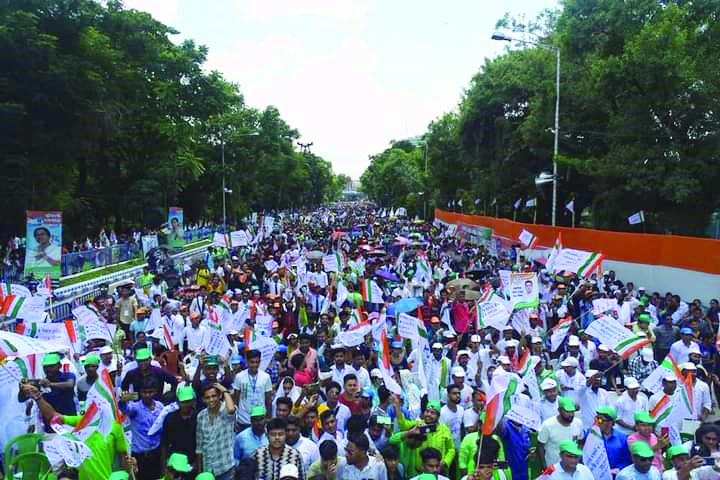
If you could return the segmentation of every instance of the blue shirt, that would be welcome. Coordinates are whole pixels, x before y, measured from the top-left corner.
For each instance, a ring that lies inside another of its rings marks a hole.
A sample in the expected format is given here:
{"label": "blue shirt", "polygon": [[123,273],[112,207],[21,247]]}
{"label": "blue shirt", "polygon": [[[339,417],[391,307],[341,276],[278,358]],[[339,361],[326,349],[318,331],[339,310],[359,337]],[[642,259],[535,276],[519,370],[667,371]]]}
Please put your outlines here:
{"label": "blue shirt", "polygon": [[648,472],[644,473],[645,474],[639,472],[635,469],[634,465],[629,465],[621,470],[616,477],[616,480],[661,480],[661,474],[655,466],[651,466]]}
{"label": "blue shirt", "polygon": [[264,431],[260,437],[255,435],[251,427],[247,427],[246,429],[236,435],[234,443],[234,457],[236,467],[244,458],[249,458],[254,451],[261,447],[268,446],[268,440],[267,435]]}
{"label": "blue shirt", "polygon": [[603,434],[603,440],[608,457],[609,463],[611,469],[623,469],[632,463],[632,459],[628,448],[627,437],[628,436],[614,428],[611,435],[608,439]]}
{"label": "blue shirt", "polygon": [[[43,393],[43,397],[59,414],[72,416],[76,415],[76,408],[74,396],[76,392],[74,388],[65,389],[51,388],[49,393]],[[55,379],[50,381],[53,383],[61,383],[70,380],[76,383],[76,378],[74,374],[60,371]],[[45,430],[48,434],[53,432],[48,421],[46,423]]]}
{"label": "blue shirt", "polygon": [[132,453],[146,453],[159,447],[161,438],[162,429],[149,437],[147,433],[162,410],[164,406],[161,402],[154,400],[154,408],[151,410],[139,400],[130,402],[127,404],[120,403],[121,410],[129,415],[132,435]]}
{"label": "blue shirt", "polygon": [[505,451],[507,461],[511,471],[513,480],[526,480],[529,478],[527,457],[531,444],[529,429],[522,424],[519,430],[515,428],[508,419],[503,419],[503,428],[501,434],[506,446]]}

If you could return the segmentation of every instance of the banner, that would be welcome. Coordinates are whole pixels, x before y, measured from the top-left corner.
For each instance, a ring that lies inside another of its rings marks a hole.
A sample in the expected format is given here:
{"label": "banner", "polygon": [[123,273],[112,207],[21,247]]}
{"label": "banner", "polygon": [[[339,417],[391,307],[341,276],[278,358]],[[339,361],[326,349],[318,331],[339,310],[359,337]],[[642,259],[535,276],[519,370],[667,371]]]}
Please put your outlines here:
{"label": "banner", "polygon": [[603,258],[602,254],[566,248],[563,248],[558,254],[553,266],[553,272],[559,272],[563,271],[576,273],[579,277],[588,277],[596,268]]}
{"label": "banner", "polygon": [[592,322],[587,328],[585,333],[598,339],[604,344],[626,359],[633,353],[639,349],[653,342],[650,338],[639,336],[619,323],[613,317],[604,316]]}
{"label": "banner", "polygon": [[147,257],[148,253],[154,248],[157,248],[159,245],[158,238],[156,234],[151,235],[144,235],[141,237],[143,252],[144,257]]}
{"label": "banner", "polygon": [[539,431],[542,424],[541,418],[538,412],[529,408],[521,406],[520,404],[514,404],[506,414],[506,417],[510,420],[525,426],[535,431]]}
{"label": "banner", "polygon": [[602,435],[598,426],[594,425],[587,436],[583,448],[583,464],[587,466],[593,474],[593,478],[601,480],[612,480],[613,477],[611,473],[609,462]]}
{"label": "banner", "polygon": [[536,272],[520,273],[513,272],[510,276],[510,298],[512,309],[517,310],[525,308],[537,308],[539,304],[539,292]]}
{"label": "banner", "polygon": [[249,243],[249,237],[246,231],[242,230],[238,230],[240,231],[231,232],[230,237],[231,235],[231,243],[233,247],[243,246],[247,246]]}
{"label": "banner", "polygon": [[493,292],[489,296],[486,301],[479,303],[478,308],[479,320],[482,324],[483,327],[490,326],[500,331],[506,325],[510,316],[506,306],[506,301]]}
{"label": "banner", "polygon": [[338,266],[337,255],[333,254],[323,256],[323,268],[325,272],[338,272]]}
{"label": "banner", "polygon": [[54,211],[26,211],[27,233],[27,243],[24,270],[25,275],[32,275],[39,280],[48,274],[54,279],[59,279],[61,275],[62,245],[62,212]]}
{"label": "banner", "polygon": [[174,249],[177,248],[181,248],[184,244],[184,226],[183,228],[184,216],[183,209],[178,207],[169,207],[168,222],[169,233],[167,238],[169,247]]}

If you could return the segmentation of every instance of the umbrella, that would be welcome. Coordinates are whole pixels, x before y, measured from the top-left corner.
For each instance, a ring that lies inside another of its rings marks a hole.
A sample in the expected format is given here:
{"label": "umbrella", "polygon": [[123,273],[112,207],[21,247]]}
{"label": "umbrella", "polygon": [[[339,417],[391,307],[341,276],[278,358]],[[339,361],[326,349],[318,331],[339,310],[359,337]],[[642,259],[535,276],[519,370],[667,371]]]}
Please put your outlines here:
{"label": "umbrella", "polygon": [[306,256],[309,260],[319,260],[323,258],[325,254],[321,251],[317,250],[314,250],[307,253]]}
{"label": "umbrella", "polygon": [[447,288],[460,290],[461,289],[470,289],[480,287],[477,283],[472,280],[468,278],[461,278],[450,281],[447,285]]}
{"label": "umbrella", "polygon": [[404,298],[393,304],[388,308],[393,308],[395,315],[408,312],[415,311],[419,307],[423,305],[422,299],[418,297],[411,297],[407,298]]}
{"label": "umbrella", "polygon": [[388,270],[383,269],[375,271],[375,274],[380,277],[386,280],[393,282],[398,282],[401,280],[395,274]]}

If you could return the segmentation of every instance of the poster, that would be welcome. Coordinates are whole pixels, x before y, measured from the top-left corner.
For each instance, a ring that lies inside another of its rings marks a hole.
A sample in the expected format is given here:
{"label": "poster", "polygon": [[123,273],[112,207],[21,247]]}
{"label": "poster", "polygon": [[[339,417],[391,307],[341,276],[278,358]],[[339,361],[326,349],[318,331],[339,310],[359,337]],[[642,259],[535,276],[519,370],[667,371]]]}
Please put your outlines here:
{"label": "poster", "polygon": [[510,276],[510,298],[513,310],[517,310],[525,308],[537,308],[539,304],[539,292],[536,272],[520,273],[513,272]]}
{"label": "poster", "polygon": [[141,237],[143,252],[144,257],[147,257],[148,253],[154,248],[158,248],[158,238],[156,234],[151,235],[144,235]]}
{"label": "poster", "polygon": [[62,217],[62,212],[54,211],[27,211],[27,247],[24,270],[25,275],[33,275],[35,279],[41,280],[48,274],[54,279],[59,279],[61,275]]}
{"label": "poster", "polygon": [[168,246],[171,248],[181,248],[184,244],[183,209],[178,207],[170,207],[168,215],[168,226],[169,230],[168,239]]}

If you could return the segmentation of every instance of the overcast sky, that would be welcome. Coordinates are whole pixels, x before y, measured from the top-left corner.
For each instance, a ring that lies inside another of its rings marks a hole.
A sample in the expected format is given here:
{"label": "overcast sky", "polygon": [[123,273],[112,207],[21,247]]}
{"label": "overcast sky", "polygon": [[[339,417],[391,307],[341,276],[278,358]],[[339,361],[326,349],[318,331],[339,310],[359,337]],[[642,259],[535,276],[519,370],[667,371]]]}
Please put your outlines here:
{"label": "overcast sky", "polygon": [[505,43],[489,40],[496,22],[507,12],[532,18],[545,8],[558,6],[558,0],[507,0],[500,2],[485,0],[451,0],[447,1],[401,0],[124,0],[126,7],[150,12],[154,17],[181,32],[172,39],[177,43],[187,37],[210,48],[206,68],[221,71],[228,80],[238,83],[248,105],[261,109],[268,105],[276,105],[284,119],[301,133],[303,142],[313,142],[312,151],[333,163],[335,173],[345,173],[357,180],[368,164],[368,155],[383,151],[391,140],[423,134],[431,120],[456,107],[464,90],[485,59],[502,53]]}

